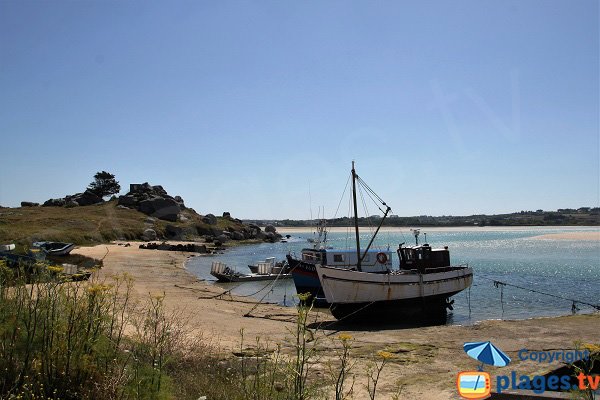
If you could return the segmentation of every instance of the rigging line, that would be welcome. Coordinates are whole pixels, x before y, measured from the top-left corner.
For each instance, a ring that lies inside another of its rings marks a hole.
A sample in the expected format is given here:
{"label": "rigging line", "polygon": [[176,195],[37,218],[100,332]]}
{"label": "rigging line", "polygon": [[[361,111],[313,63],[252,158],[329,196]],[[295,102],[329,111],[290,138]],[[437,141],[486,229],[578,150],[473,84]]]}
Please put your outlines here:
{"label": "rigging line", "polygon": [[[368,303],[362,307],[343,317],[334,321],[332,321],[323,326],[319,325],[315,330],[327,328],[332,325],[335,324],[339,323],[352,316],[360,312],[375,303],[375,301],[371,301],[373,302]],[[329,336],[336,333],[338,331],[335,331],[328,334],[325,334],[325,336]],[[329,309],[330,311],[332,306],[330,306]]]}
{"label": "rigging line", "polygon": [[343,192],[339,202],[335,213],[333,219],[337,218],[336,217],[342,202],[350,181],[351,175],[349,175]]}
{"label": "rigging line", "polygon": [[362,192],[361,186],[359,184],[358,189],[359,193],[363,207],[365,212],[366,218],[368,225],[369,230],[372,236],[373,234],[373,228],[368,209]]}
{"label": "rigging line", "polygon": [[[250,316],[250,314],[259,306],[265,298],[270,292],[271,291],[267,291],[259,301],[255,303],[251,310],[244,314],[245,317]],[[284,270],[284,268],[282,268],[277,275],[275,279],[271,282],[270,283],[273,287],[282,274]],[[268,285],[264,287],[268,287],[270,285]],[[260,290],[262,291],[264,288]]]}
{"label": "rigging line", "polygon": [[363,185],[364,185],[366,189],[372,193],[383,205],[386,205],[385,201],[372,190],[366,183],[362,178],[358,177],[359,182]]}
{"label": "rigging line", "polygon": [[[379,206],[376,201],[368,190],[367,190],[367,194],[379,210],[383,213],[385,213],[385,211],[380,207]],[[359,183],[361,186],[363,185],[359,182]],[[366,187],[364,188],[367,189]],[[385,204],[384,202],[383,204]]]}
{"label": "rigging line", "polygon": [[595,304],[583,301],[577,299],[569,298],[554,294],[541,291],[538,290],[504,282],[490,277],[484,276],[486,275],[477,274],[478,277],[492,281],[497,288],[500,285],[513,287],[524,290],[556,298],[575,303],[589,306],[597,310],[600,310],[600,304]]}

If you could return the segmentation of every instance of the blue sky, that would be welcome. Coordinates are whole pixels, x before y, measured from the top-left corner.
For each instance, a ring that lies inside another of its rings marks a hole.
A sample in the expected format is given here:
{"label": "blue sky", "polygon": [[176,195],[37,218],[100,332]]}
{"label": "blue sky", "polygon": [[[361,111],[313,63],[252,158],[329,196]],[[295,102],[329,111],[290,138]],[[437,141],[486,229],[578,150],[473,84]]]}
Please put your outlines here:
{"label": "blue sky", "polygon": [[308,218],[321,205],[331,217],[339,201],[353,159],[359,173],[398,215],[461,215],[599,205],[599,10],[597,1],[522,0],[518,1],[235,1],[0,1],[0,136],[2,151],[0,174],[0,206],[16,206],[23,200],[39,202],[83,190],[97,170],[109,170],[126,189],[131,181],[160,184],[201,213],[229,211],[239,218]]}

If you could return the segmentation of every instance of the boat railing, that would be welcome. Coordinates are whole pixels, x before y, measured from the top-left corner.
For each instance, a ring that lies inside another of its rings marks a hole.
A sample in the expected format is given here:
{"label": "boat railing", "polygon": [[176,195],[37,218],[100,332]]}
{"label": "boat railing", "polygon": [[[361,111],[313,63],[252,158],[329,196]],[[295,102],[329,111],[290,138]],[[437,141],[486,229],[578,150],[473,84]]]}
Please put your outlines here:
{"label": "boat railing", "polygon": [[424,270],[414,269],[402,269],[398,272],[408,273],[412,273],[416,274],[421,273],[427,274],[436,273],[446,272],[468,268],[468,263],[463,263],[465,264],[460,264],[452,266],[437,267],[431,268],[425,268]]}
{"label": "boat railing", "polygon": [[423,273],[433,273],[446,272],[463,269],[468,268],[468,264],[464,263],[466,264],[460,264],[452,266],[448,266],[432,268],[426,268]]}
{"label": "boat railing", "polygon": [[227,268],[227,265],[224,263],[217,261],[213,261],[211,267],[211,273],[223,274]]}
{"label": "boat railing", "polygon": [[265,262],[259,262],[257,265],[257,273],[261,275],[265,275],[269,274],[273,266],[271,263]]}

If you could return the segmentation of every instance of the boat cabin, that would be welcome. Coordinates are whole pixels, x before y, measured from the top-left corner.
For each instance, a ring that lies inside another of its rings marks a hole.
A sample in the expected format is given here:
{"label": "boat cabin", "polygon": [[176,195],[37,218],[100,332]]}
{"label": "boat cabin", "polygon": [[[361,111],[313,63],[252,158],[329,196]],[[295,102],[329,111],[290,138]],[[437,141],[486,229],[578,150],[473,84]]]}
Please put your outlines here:
{"label": "boat cabin", "polygon": [[434,249],[428,244],[424,244],[410,247],[403,247],[400,245],[398,249],[398,255],[400,259],[400,269],[411,270],[417,270],[420,272],[424,272],[428,269],[448,267],[450,266],[450,259],[448,247],[446,246],[440,249]]}
{"label": "boat cabin", "polygon": [[[348,268],[356,268],[357,262],[357,255],[356,250],[339,250],[321,249],[317,250],[313,249],[302,249],[302,261],[311,264],[320,264],[333,267]],[[367,252],[361,263],[361,269],[365,272],[386,272],[392,270],[392,252],[387,250],[383,251],[372,249]]]}

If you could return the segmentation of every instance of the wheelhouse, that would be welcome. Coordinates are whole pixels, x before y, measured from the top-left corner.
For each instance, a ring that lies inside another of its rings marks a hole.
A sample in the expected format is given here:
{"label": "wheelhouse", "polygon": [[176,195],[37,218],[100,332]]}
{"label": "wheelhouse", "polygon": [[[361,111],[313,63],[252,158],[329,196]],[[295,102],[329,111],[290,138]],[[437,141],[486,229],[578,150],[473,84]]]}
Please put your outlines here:
{"label": "wheelhouse", "polygon": [[433,249],[429,244],[417,245],[419,246],[405,247],[399,246],[398,253],[400,260],[400,268],[407,270],[418,270],[424,273],[426,269],[449,267],[450,265],[450,259],[448,247],[446,246],[440,249]]}

